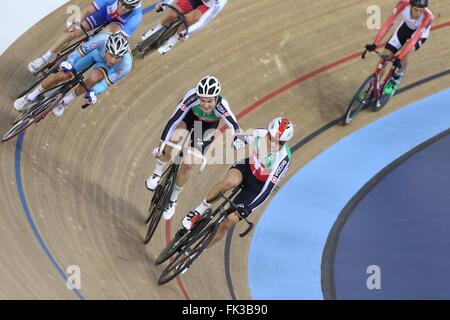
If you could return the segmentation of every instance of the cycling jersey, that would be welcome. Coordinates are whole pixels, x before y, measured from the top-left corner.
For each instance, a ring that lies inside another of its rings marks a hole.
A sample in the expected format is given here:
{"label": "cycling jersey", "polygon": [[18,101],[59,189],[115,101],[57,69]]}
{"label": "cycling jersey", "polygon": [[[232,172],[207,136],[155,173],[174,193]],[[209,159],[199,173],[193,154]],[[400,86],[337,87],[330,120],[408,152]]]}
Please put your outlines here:
{"label": "cycling jersey", "polygon": [[251,148],[251,157],[242,161],[237,163],[233,167],[241,172],[243,177],[242,190],[234,200],[236,204],[243,204],[248,211],[250,213],[264,203],[280,180],[282,179],[290,166],[291,158],[291,151],[287,143],[279,151],[274,153],[267,149],[267,138],[268,130],[264,129],[257,129],[247,140]]}
{"label": "cycling jersey", "polygon": [[240,128],[235,117],[230,108],[228,101],[224,97],[219,97],[216,105],[210,113],[205,113],[200,106],[200,100],[196,92],[196,87],[187,92],[184,98],[177,106],[173,115],[170,119],[162,133],[161,140],[165,142],[169,141],[173,133],[180,122],[183,121],[191,110],[199,120],[205,122],[219,122],[222,118],[228,127],[229,127],[233,134],[240,131]]}
{"label": "cycling jersey", "polygon": [[73,66],[77,72],[83,73],[92,66],[96,69],[100,70],[104,75],[104,79],[95,85],[90,89],[98,95],[108,89],[108,87],[113,85],[126,76],[131,72],[133,59],[131,53],[129,52],[116,64],[111,67],[107,65],[105,59],[106,47],[106,43],[110,35],[108,34],[99,34],[81,46],[68,56],[67,62]]}
{"label": "cycling jersey", "polygon": [[92,29],[96,28],[106,22],[111,23],[119,24],[120,25],[125,36],[129,37],[133,34],[140,24],[142,20],[142,8],[140,4],[135,8],[123,15],[118,14],[118,0],[95,0],[92,4],[97,11],[86,19],[90,25]]}
{"label": "cycling jersey", "polygon": [[392,13],[385,24],[382,28],[378,33],[375,39],[374,44],[379,45],[387,33],[391,28],[393,26],[394,22],[399,15],[403,15],[402,16],[404,20],[395,33],[397,33],[404,23],[407,27],[412,30],[415,30],[410,40],[399,56],[399,60],[403,60],[416,45],[419,40],[428,38],[431,29],[431,25],[434,19],[432,12],[426,8],[422,16],[417,20],[413,19],[411,15],[411,8],[409,0],[401,0],[394,9]]}
{"label": "cycling jersey", "polygon": [[[227,3],[227,0],[201,0],[204,6],[208,7],[208,9],[205,13],[205,10],[201,10],[203,14],[201,18],[194,24],[189,27],[189,33],[193,33],[199,31],[204,27],[212,20],[223,10]],[[195,2],[200,2],[200,0],[181,0],[184,1],[190,1],[193,9],[197,8]],[[164,3],[171,4],[173,5],[177,0],[165,0]],[[189,13],[183,11],[184,14]]]}

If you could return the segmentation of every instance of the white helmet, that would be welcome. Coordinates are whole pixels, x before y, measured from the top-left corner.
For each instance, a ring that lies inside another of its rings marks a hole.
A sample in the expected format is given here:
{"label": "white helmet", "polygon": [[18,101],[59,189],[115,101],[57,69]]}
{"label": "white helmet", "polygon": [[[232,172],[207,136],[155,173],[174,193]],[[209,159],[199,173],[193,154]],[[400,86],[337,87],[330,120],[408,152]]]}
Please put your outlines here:
{"label": "white helmet", "polygon": [[277,140],[279,141],[286,142],[293,138],[294,132],[294,126],[287,118],[279,117],[273,120],[269,123],[268,130],[272,137]]}
{"label": "white helmet", "polygon": [[200,80],[200,81],[197,86],[197,94],[199,97],[210,98],[218,97],[221,91],[221,86],[219,80],[213,76],[207,76]]}
{"label": "white helmet", "polygon": [[128,7],[135,8],[141,4],[141,0],[120,0],[121,4],[124,6]]}
{"label": "white helmet", "polygon": [[112,55],[122,57],[129,51],[129,44],[128,39],[120,32],[116,32],[118,33],[111,34],[107,41],[106,46],[106,50]]}

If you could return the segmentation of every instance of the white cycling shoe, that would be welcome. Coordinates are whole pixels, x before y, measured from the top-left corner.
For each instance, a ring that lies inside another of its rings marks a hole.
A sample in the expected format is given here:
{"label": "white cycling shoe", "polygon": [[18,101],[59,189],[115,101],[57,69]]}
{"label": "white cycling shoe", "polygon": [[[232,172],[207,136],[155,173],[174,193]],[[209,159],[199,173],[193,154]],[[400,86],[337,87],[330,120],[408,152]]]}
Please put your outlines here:
{"label": "white cycling shoe", "polygon": [[176,211],[177,202],[175,201],[170,201],[165,210],[163,213],[163,218],[167,221],[171,219],[175,213]]}
{"label": "white cycling shoe", "polygon": [[169,52],[175,45],[178,41],[178,35],[176,35],[176,36],[169,39],[168,41],[158,48],[158,52],[162,55],[163,55]]}
{"label": "white cycling shoe", "polygon": [[17,111],[22,112],[26,110],[33,102],[34,101],[29,100],[26,95],[18,99],[14,102],[14,109]]}
{"label": "white cycling shoe", "polygon": [[187,214],[182,221],[182,223],[183,227],[187,230],[190,230],[195,223],[201,218],[201,214],[196,211],[192,211]]}
{"label": "white cycling shoe", "polygon": [[148,178],[146,182],[146,186],[148,190],[153,191],[155,191],[156,187],[157,187],[159,182],[161,178],[159,175],[155,174],[154,174]]}
{"label": "white cycling shoe", "polygon": [[46,63],[46,61],[41,57],[34,60],[28,65],[28,69],[31,73],[35,73],[41,69]]}
{"label": "white cycling shoe", "polygon": [[61,102],[60,101],[59,105],[52,109],[52,111],[53,115],[57,117],[61,117],[63,114],[65,110],[66,107],[67,109],[67,105],[65,105]]}

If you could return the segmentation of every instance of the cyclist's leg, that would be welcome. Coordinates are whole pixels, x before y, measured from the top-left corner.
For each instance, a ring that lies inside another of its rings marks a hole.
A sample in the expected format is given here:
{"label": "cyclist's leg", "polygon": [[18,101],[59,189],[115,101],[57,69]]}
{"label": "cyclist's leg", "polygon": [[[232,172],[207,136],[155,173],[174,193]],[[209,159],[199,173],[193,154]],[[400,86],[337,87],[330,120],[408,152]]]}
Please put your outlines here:
{"label": "cyclist's leg", "polygon": [[[198,22],[205,12],[209,10],[209,9],[206,5],[202,5],[198,7],[185,15],[185,18],[188,26],[191,26],[197,22]],[[183,28],[184,30],[184,26],[182,26]]]}
{"label": "cyclist's leg", "polygon": [[217,232],[214,238],[211,242],[208,247],[211,247],[222,239],[229,229],[236,225],[238,223],[239,223],[240,219],[236,212],[233,212],[220,224]]}
{"label": "cyclist's leg", "polygon": [[207,194],[206,198],[203,200],[202,204],[195,209],[198,213],[203,214],[206,210],[210,208],[212,204],[219,200],[220,198],[219,194],[232,190],[242,184],[244,177],[243,173],[239,169],[235,168],[231,168],[227,173],[226,177],[217,183],[211,188]]}
{"label": "cyclist's leg", "polygon": [[[146,39],[156,32],[158,32],[163,26],[168,24],[173,20],[177,18],[177,15],[173,10],[167,9],[167,13],[164,15],[159,24],[142,35],[142,40]],[[191,10],[193,9],[188,7],[190,4],[188,0],[182,0],[180,1],[179,1],[174,5],[173,6],[185,14]]]}
{"label": "cyclist's leg", "polygon": [[[50,48],[47,53],[36,59],[31,62],[28,66],[29,72],[36,72],[51,60],[59,50],[63,49],[67,45],[74,40],[82,36],[84,32],[80,28],[76,28],[76,29],[70,32],[65,32]],[[91,26],[85,21],[83,21],[82,24],[87,30],[91,30]]]}
{"label": "cyclist's leg", "polygon": [[17,99],[14,103],[14,108],[18,111],[23,111],[34,102],[39,95],[52,88],[65,81],[69,80],[72,76],[69,74],[65,74],[60,70],[57,74],[52,74],[47,78],[32,91],[28,94],[24,95],[24,96]]}
{"label": "cyclist's leg", "polygon": [[[152,175],[150,175],[146,181],[146,185],[148,190],[154,191],[158,184],[162,175],[167,164],[171,159],[173,148],[166,146],[164,150],[164,154],[160,159],[156,159],[156,163]],[[173,133],[170,141],[177,144],[188,129],[189,124],[187,122],[184,118],[177,126]]]}
{"label": "cyclist's leg", "polygon": [[[84,34],[80,27],[76,28],[72,31],[68,32],[66,32],[51,46],[49,50],[52,54],[56,53],[68,45],[74,40],[79,38]],[[92,30],[92,26],[86,21],[82,22],[83,27],[87,29],[88,30]]]}

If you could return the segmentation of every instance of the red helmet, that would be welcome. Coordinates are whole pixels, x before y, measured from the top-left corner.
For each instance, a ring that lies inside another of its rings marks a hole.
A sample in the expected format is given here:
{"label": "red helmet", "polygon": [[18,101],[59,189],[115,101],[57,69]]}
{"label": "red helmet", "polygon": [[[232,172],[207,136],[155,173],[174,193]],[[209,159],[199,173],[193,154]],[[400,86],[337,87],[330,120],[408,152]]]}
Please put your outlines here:
{"label": "red helmet", "polygon": [[268,130],[272,137],[277,140],[279,141],[286,142],[293,138],[294,132],[294,126],[287,118],[279,117],[273,120],[269,123]]}

